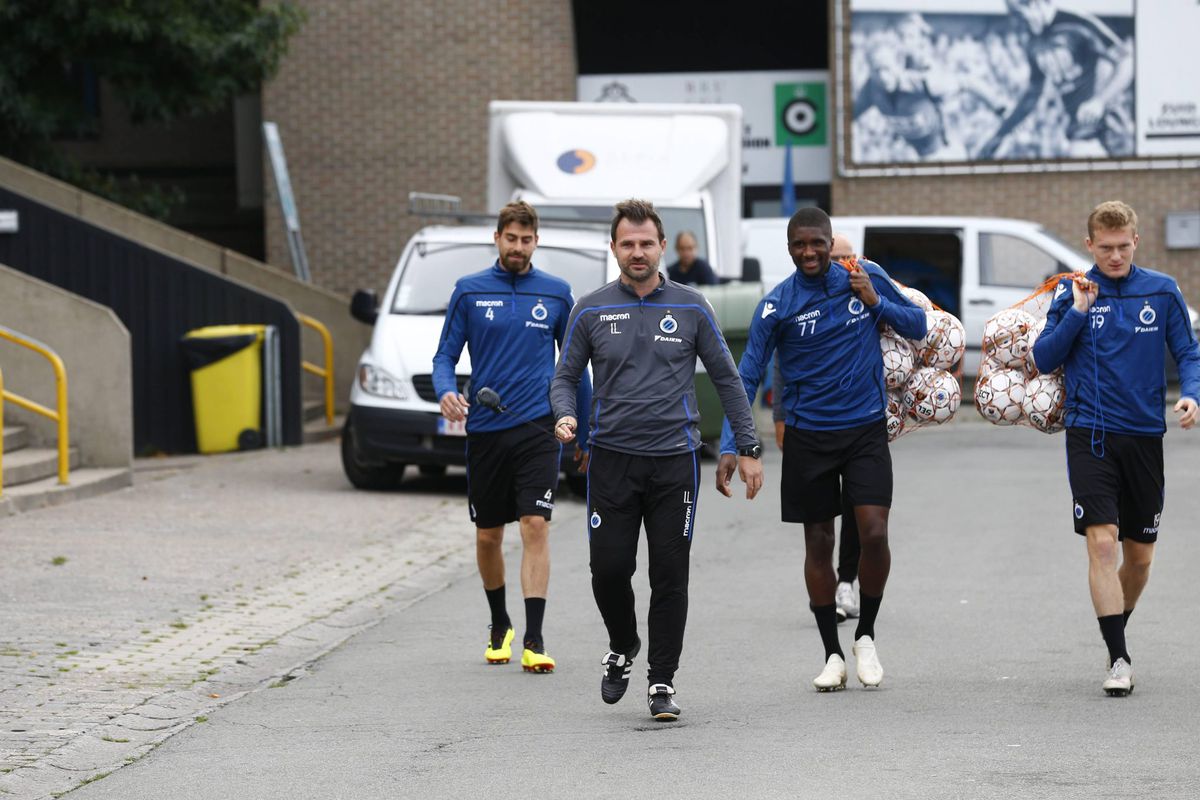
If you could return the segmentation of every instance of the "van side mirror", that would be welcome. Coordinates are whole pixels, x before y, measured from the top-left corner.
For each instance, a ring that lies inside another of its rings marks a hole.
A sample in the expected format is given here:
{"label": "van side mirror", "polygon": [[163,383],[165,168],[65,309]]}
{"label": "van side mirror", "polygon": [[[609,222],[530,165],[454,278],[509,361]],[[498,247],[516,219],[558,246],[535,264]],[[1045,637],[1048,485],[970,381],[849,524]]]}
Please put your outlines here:
{"label": "van side mirror", "polygon": [[744,257],[742,263],[742,281],[747,282],[761,282],[761,265],[759,259],[751,257]]}
{"label": "van side mirror", "polygon": [[360,289],[353,294],[350,305],[350,313],[353,318],[368,325],[374,325],[378,316],[378,298],[374,291]]}

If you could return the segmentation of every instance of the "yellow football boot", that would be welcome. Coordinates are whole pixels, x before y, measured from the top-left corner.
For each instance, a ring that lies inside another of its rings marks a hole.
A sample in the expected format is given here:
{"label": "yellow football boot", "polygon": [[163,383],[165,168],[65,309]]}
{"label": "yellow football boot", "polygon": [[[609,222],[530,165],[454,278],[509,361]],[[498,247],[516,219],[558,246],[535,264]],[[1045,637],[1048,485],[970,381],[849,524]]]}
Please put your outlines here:
{"label": "yellow football boot", "polygon": [[544,652],[537,652],[529,648],[525,648],[522,657],[522,666],[524,671],[536,673],[551,673],[555,670],[556,664],[555,660]]}
{"label": "yellow football boot", "polygon": [[489,639],[487,648],[485,651],[485,660],[490,664],[506,664],[511,660],[512,654],[511,644],[514,638],[514,631],[512,627],[509,627],[504,636],[501,646],[497,648],[492,647],[493,642]]}

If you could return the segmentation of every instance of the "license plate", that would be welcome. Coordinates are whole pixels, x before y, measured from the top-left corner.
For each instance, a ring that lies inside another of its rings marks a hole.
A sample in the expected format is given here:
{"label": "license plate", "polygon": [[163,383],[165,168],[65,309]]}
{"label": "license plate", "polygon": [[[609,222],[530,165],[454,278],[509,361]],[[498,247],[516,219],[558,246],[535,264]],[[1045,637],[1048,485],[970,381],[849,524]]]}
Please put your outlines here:
{"label": "license plate", "polygon": [[441,416],[438,420],[438,433],[442,435],[453,436],[466,436],[466,421],[451,421]]}

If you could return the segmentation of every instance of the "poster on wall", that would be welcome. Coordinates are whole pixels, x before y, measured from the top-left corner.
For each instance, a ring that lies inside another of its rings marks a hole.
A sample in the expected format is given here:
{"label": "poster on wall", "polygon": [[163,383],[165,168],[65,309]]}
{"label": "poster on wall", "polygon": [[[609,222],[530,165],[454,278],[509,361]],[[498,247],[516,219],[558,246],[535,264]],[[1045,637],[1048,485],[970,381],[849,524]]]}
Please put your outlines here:
{"label": "poster on wall", "polygon": [[863,165],[1029,164],[1033,162],[1124,162],[1151,157],[1200,155],[1200,130],[1195,126],[1200,89],[1200,62],[1195,45],[1185,40],[1200,28],[1200,3],[1187,0],[849,0],[847,141],[842,141],[842,162]]}
{"label": "poster on wall", "polygon": [[825,71],[753,71],[743,72],[581,75],[577,80],[577,99],[586,102],[734,103],[743,106],[743,184],[749,186],[779,186],[783,173],[785,149],[791,146],[793,178],[796,183],[817,184],[829,183],[831,176],[831,156],[828,124],[829,74]]}

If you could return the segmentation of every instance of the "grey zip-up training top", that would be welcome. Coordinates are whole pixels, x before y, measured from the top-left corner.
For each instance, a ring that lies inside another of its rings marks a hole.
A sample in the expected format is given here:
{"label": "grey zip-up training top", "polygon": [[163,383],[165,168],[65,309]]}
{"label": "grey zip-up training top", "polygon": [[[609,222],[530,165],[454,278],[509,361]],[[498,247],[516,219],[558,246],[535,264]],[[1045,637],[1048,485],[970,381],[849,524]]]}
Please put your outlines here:
{"label": "grey zip-up training top", "polygon": [[710,305],[701,292],[667,279],[660,274],[661,284],[643,299],[618,279],[580,299],[573,308],[549,395],[556,420],[568,415],[577,419],[576,386],[590,359],[594,381],[589,442],[593,445],[630,454],[659,456],[692,452],[700,446],[699,418],[694,385],[696,356],[702,360],[717,391],[740,448],[758,443],[745,390]]}

